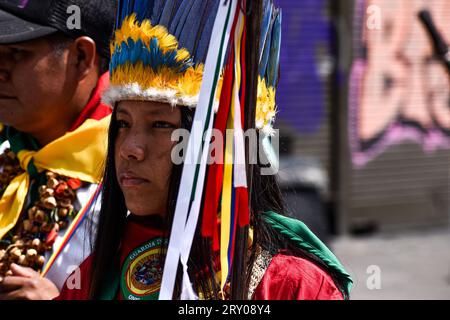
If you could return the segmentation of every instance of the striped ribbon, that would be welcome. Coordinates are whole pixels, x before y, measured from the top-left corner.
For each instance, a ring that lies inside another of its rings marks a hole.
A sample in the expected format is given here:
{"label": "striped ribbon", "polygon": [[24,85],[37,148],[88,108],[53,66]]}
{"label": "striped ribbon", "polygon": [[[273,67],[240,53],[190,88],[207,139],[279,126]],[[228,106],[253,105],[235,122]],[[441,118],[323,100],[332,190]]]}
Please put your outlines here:
{"label": "striped ribbon", "polygon": [[95,205],[96,201],[98,198],[102,188],[102,184],[100,182],[95,192],[91,196],[89,200],[80,211],[70,225],[63,238],[59,247],[53,251],[53,252],[41,273],[41,277],[45,277],[54,264],[57,259],[71,240],[74,235],[78,229],[83,223],[88,215],[91,211]]}
{"label": "striped ribbon", "polygon": [[[197,299],[188,275],[187,263],[197,224],[205,174],[208,150],[209,140],[210,140],[214,115],[213,109],[217,86],[231,30],[232,14],[237,12],[237,1],[228,1],[220,4],[214,25],[208,52],[199,100],[194,119],[194,123],[186,151],[187,157],[191,156],[195,163],[185,162],[181,179],[179,191],[164,268],[159,299],[164,300],[172,299],[176,276],[179,262],[183,265],[183,283],[181,299]],[[203,134],[195,133],[196,124],[201,124]],[[205,133],[209,139],[203,139]]]}
{"label": "striped ribbon", "polygon": [[[239,220],[245,222],[249,214],[248,209],[248,200],[244,142],[241,101],[246,97],[240,94],[245,93],[245,82],[242,81],[242,77],[245,72],[241,65],[244,57],[242,52],[245,26],[245,16],[241,10],[239,12],[234,38],[234,49],[235,57],[229,61],[232,70],[234,66],[234,81],[232,91],[231,107],[227,123],[227,136],[225,150],[225,159],[221,205],[221,232],[220,249],[221,271],[221,288],[224,289],[228,280],[233,261],[236,229],[238,221],[238,217],[242,216]],[[233,135],[228,133],[232,131]]]}

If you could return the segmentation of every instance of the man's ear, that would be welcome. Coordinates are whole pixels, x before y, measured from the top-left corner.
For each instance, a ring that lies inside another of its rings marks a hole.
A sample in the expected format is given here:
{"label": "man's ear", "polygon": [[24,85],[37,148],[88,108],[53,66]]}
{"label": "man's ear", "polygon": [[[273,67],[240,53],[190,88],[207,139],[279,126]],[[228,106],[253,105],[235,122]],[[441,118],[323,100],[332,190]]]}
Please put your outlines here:
{"label": "man's ear", "polygon": [[95,41],[88,37],[84,36],[76,39],[71,46],[70,51],[71,58],[72,64],[76,69],[77,76],[79,81],[83,80],[88,74],[97,68],[96,61],[97,57]]}

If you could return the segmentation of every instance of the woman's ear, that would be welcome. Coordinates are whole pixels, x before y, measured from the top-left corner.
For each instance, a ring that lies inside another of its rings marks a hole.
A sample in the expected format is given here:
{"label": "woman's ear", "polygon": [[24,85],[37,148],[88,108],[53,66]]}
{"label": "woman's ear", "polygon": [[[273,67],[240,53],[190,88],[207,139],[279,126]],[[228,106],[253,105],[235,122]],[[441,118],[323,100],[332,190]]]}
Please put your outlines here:
{"label": "woman's ear", "polygon": [[76,39],[71,46],[70,49],[71,64],[75,67],[78,80],[81,81],[94,70],[97,70],[96,60],[97,58],[96,45],[94,40],[88,37],[84,36]]}

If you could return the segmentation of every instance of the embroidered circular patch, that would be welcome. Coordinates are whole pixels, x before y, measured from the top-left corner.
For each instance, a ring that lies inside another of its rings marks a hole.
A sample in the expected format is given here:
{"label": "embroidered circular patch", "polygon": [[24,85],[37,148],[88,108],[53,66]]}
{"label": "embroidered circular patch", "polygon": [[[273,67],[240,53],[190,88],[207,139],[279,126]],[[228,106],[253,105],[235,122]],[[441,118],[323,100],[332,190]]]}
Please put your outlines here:
{"label": "embroidered circular patch", "polygon": [[161,246],[163,242],[162,238],[158,238],[150,241],[133,250],[125,260],[122,268],[121,287],[122,296],[126,300],[157,300],[159,295],[162,273],[162,268],[161,253],[165,254],[165,251],[161,252]]}

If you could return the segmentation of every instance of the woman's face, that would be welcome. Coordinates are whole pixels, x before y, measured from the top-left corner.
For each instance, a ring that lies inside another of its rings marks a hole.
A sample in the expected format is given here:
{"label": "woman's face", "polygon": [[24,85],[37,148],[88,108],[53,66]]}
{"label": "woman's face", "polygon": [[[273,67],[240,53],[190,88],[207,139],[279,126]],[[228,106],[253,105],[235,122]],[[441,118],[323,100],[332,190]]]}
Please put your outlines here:
{"label": "woman's face", "polygon": [[170,141],[172,133],[175,129],[180,128],[181,118],[180,110],[164,103],[132,101],[123,101],[118,104],[116,119],[119,128],[115,146],[115,161],[117,178],[124,195],[127,207],[133,214],[141,216],[152,215],[159,215],[163,216],[166,214],[169,183],[172,167],[171,152],[175,142]]}

